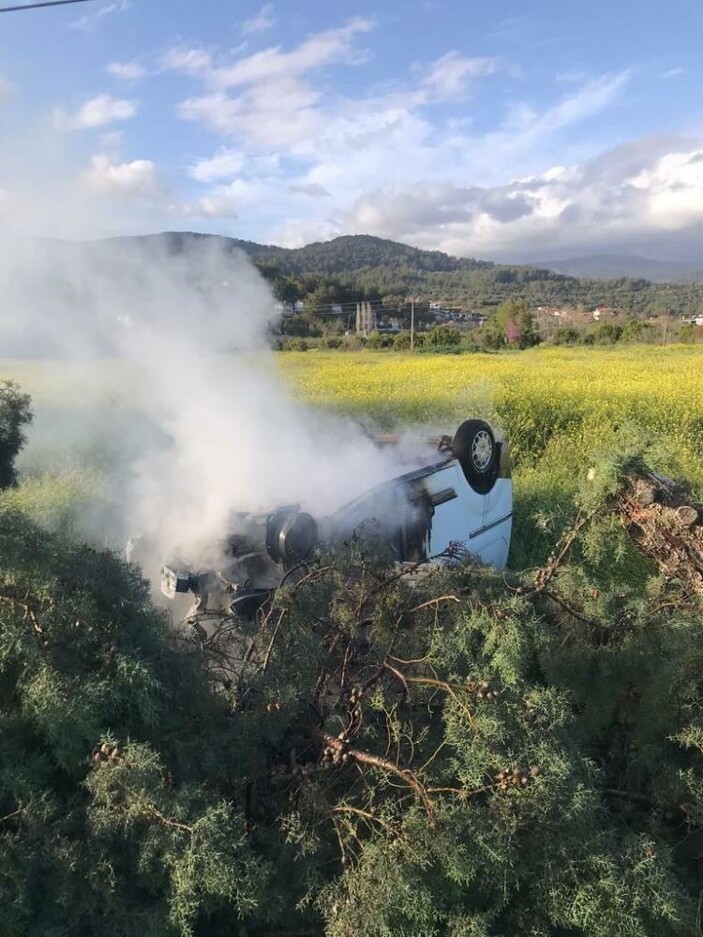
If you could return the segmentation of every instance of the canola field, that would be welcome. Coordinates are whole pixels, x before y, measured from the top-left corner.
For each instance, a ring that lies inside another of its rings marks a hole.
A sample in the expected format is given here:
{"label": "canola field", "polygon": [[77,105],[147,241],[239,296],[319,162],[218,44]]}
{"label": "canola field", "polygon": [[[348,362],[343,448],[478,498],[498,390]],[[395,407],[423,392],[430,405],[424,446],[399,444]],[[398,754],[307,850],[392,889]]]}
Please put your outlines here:
{"label": "canola field", "polygon": [[448,433],[467,417],[479,416],[489,420],[509,442],[514,462],[515,517],[510,565],[517,569],[543,562],[559,534],[573,515],[575,493],[584,483],[591,466],[599,460],[639,455],[654,469],[689,483],[698,497],[703,498],[703,348],[638,346],[614,349],[540,349],[495,355],[417,356],[364,352],[354,355],[330,352],[287,353],[280,356],[283,372],[300,398],[354,417],[372,427],[387,429],[422,423]]}
{"label": "canola field", "polygon": [[[274,360],[291,392],[301,400],[330,411],[351,416],[373,431],[420,425],[439,432],[452,432],[463,419],[480,416],[490,421],[510,444],[514,465],[516,521],[513,556],[516,566],[537,562],[573,511],[573,498],[592,464],[604,455],[643,454],[650,467],[691,483],[698,497],[703,497],[703,346],[634,346],[609,349],[538,348],[522,352],[491,354],[435,355],[364,351],[357,353],[311,351],[278,353]],[[110,415],[106,431],[115,419],[130,419],[130,409],[139,398],[139,375],[125,374],[118,362],[102,362],[96,382],[95,365],[67,367],[65,363],[0,361],[0,378],[14,378],[33,395],[39,416],[44,410],[70,410],[90,404],[118,405],[117,415]],[[87,487],[85,473],[55,473],[50,480],[32,471],[32,459],[23,459],[22,467],[30,470],[19,496],[30,500],[37,516],[59,504],[70,515],[70,502]],[[85,472],[100,471],[100,458],[87,453]],[[85,389],[101,385],[100,402]]]}
{"label": "canola field", "polygon": [[384,429],[410,424],[433,424],[480,415],[496,423],[508,438],[517,463],[528,464],[541,456],[557,437],[568,436],[574,448],[604,440],[622,427],[636,428],[669,445],[672,458],[682,459],[695,474],[697,463],[703,460],[703,346],[637,346],[609,350],[540,348],[524,352],[489,355],[402,355],[381,352],[350,354],[330,352],[287,353],[280,356],[282,370],[300,396],[318,405],[371,420]]}

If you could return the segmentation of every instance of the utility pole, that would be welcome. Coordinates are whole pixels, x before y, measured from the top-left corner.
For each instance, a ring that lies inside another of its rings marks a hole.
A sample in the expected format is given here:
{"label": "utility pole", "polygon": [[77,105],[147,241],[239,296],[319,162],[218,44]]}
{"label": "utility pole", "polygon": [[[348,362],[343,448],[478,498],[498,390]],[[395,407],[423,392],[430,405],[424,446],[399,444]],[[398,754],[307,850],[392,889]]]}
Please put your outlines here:
{"label": "utility pole", "polygon": [[410,340],[410,351],[413,352],[414,350],[415,321],[415,300],[414,297],[411,301],[411,317]]}

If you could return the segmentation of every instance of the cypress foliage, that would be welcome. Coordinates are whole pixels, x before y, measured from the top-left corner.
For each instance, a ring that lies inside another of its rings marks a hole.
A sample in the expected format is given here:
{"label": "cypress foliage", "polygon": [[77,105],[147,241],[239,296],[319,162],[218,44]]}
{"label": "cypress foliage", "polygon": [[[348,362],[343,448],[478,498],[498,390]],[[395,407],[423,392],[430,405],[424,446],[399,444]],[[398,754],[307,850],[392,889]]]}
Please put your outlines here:
{"label": "cypress foliage", "polygon": [[599,466],[576,504],[574,518],[544,568],[512,579],[467,566],[398,576],[388,559],[365,543],[350,543],[346,555],[323,557],[296,582],[288,582],[255,624],[226,619],[210,636],[175,629],[153,606],[136,571],[116,558],[47,535],[15,512],[0,513],[0,900],[3,934],[202,935],[234,934],[425,935],[684,935],[696,933],[703,815],[703,761],[701,604],[638,555],[609,510],[623,464],[612,460]]}

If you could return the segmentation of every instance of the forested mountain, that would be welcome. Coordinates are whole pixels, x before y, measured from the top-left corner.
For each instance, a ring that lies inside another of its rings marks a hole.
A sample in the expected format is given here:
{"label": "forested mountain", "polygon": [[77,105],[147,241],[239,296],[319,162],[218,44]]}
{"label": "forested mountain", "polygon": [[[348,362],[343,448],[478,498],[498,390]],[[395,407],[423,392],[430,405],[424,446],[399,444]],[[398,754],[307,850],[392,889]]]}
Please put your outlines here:
{"label": "forested mountain", "polygon": [[621,277],[607,280],[572,276],[528,265],[507,265],[450,256],[438,251],[426,251],[389,240],[365,235],[345,236],[292,249],[211,235],[182,232],[169,233],[126,239],[132,242],[165,241],[170,251],[179,252],[195,240],[212,239],[224,244],[226,249],[245,251],[271,283],[279,299],[293,301],[306,298],[312,305],[385,298],[400,303],[412,295],[422,302],[434,301],[466,308],[490,310],[509,297],[523,297],[532,305],[609,306],[640,315],[662,313],[691,314],[703,311],[703,284],[692,283],[680,284],[654,283],[644,278]]}

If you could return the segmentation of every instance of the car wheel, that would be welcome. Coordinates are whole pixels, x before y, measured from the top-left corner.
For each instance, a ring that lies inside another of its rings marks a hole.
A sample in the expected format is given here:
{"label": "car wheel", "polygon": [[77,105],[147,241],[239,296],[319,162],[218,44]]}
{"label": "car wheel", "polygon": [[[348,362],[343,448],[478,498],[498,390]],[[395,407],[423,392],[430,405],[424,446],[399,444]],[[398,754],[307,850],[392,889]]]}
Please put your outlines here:
{"label": "car wheel", "polygon": [[466,478],[473,490],[480,494],[487,494],[493,487],[498,476],[500,457],[499,448],[490,426],[483,420],[468,420],[461,424],[453,438],[452,449],[455,457],[459,462]]}

